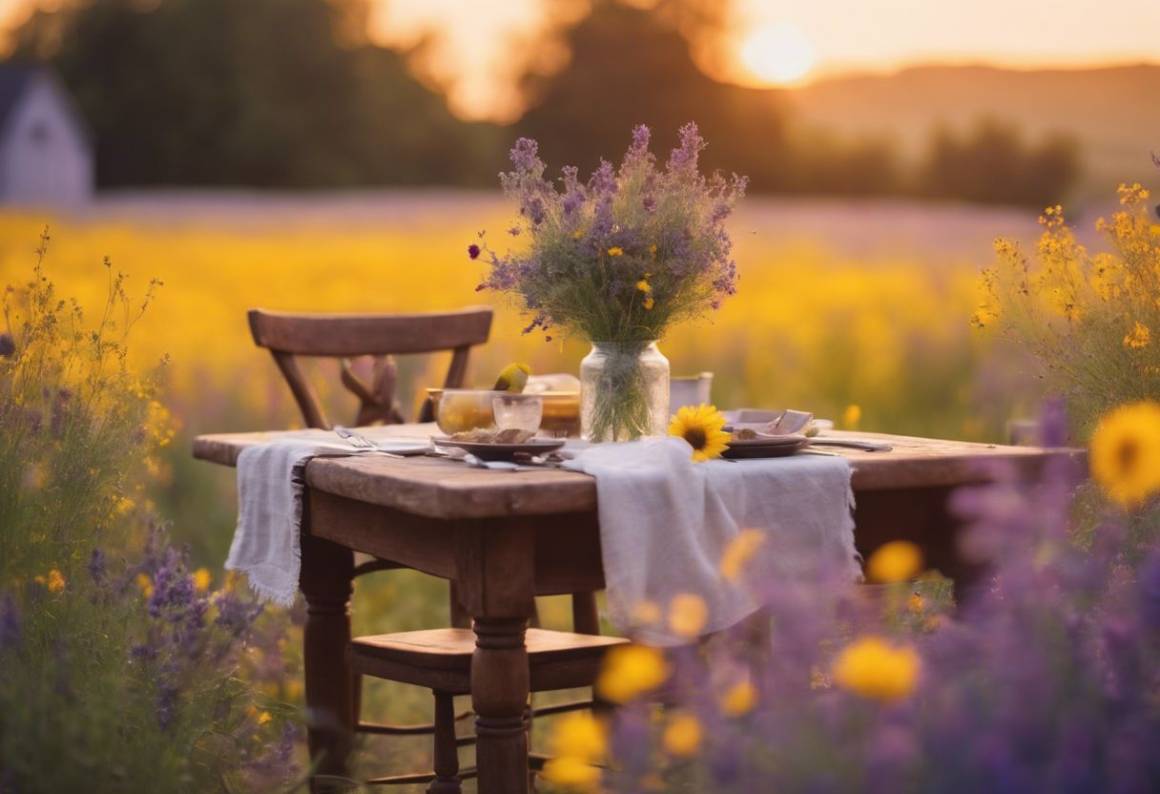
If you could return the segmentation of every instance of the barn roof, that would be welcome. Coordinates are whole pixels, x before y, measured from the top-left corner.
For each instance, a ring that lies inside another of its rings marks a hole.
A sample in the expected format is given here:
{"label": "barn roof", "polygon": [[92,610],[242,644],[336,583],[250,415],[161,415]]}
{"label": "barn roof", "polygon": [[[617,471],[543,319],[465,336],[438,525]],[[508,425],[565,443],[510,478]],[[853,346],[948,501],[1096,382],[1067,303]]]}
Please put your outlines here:
{"label": "barn roof", "polygon": [[14,110],[26,88],[38,74],[45,71],[42,67],[26,64],[10,64],[0,63],[0,129],[4,125],[10,112]]}
{"label": "barn roof", "polygon": [[91,141],[91,134],[85,121],[74,104],[70,95],[59,82],[50,68],[33,63],[19,62],[0,62],[0,134],[2,134],[9,116],[18,105],[23,95],[32,83],[40,79],[45,80],[63,106],[65,111],[83,138]]}

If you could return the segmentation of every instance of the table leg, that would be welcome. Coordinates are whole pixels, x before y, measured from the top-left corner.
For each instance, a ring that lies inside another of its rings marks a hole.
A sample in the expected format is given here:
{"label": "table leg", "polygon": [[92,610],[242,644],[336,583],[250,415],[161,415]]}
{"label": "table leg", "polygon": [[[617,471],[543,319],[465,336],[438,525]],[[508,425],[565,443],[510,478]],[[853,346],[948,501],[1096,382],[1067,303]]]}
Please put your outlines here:
{"label": "table leg", "polygon": [[935,569],[953,580],[956,601],[960,603],[969,598],[974,589],[985,583],[986,565],[965,558],[959,547],[964,528],[963,522],[949,510],[949,502],[954,490],[951,486],[907,489],[868,491],[857,494],[855,516],[855,537],[858,549],[867,559],[879,545],[895,539],[911,540],[923,550],[925,567]]}
{"label": "table leg", "polygon": [[[309,752],[312,759],[317,760],[316,774],[326,777],[349,778],[347,765],[353,742],[354,724],[357,717],[347,652],[351,634],[349,607],[352,590],[353,552],[339,545],[304,533],[302,539],[300,584],[307,606],[304,634],[304,663]],[[325,791],[328,787],[322,780],[311,780],[311,792]]]}
{"label": "table leg", "polygon": [[476,648],[472,658],[471,679],[473,706],[476,713],[477,759],[480,794],[525,794],[528,790],[528,745],[525,730],[525,710],[529,693],[529,666],[525,642],[526,618],[497,618],[475,617]]}

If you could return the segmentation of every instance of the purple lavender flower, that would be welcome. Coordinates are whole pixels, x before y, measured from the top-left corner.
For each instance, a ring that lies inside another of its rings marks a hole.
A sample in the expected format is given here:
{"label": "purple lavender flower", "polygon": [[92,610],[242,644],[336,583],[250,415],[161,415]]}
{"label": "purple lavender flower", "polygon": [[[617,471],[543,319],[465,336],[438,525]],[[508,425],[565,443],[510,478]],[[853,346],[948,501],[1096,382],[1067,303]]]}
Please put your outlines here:
{"label": "purple lavender flower", "polygon": [[481,253],[481,249],[479,245],[473,243],[468,246],[467,251],[469,258],[473,260],[477,259]]}
{"label": "purple lavender flower", "polygon": [[528,200],[526,204],[521,209],[521,213],[527,216],[535,227],[542,223],[545,217],[545,209],[543,200],[538,195]]}
{"label": "purple lavender flower", "polygon": [[510,160],[518,171],[533,171],[541,164],[537,156],[538,145],[535,140],[527,138],[519,138],[510,152]]}
{"label": "purple lavender flower", "polygon": [[171,684],[162,684],[159,688],[157,699],[156,714],[159,727],[163,731],[168,731],[176,718],[177,705],[179,690]]}
{"label": "purple lavender flower", "polygon": [[1140,597],[1140,604],[1144,625],[1153,632],[1160,631],[1160,549],[1153,549],[1139,569]]}
{"label": "purple lavender flower", "polygon": [[[731,258],[731,241],[723,223],[744,191],[744,178],[702,177],[696,167],[703,142],[694,123],[681,129],[681,143],[663,169],[649,150],[650,132],[644,124],[634,128],[631,143],[618,167],[604,159],[584,183],[574,165],[562,168],[559,180],[546,180],[535,142],[520,138],[510,152],[513,168],[499,177],[506,195],[515,200],[526,225],[518,228],[531,238],[525,250],[500,256],[490,252],[490,271],[477,288],[517,293],[531,316],[528,332],[562,324],[592,339],[610,339],[617,334],[652,339],[662,336],[665,326],[674,319],[695,317],[720,304],[721,299],[736,292],[736,267]],[[633,286],[643,273],[650,273],[650,301],[643,303]],[[579,289],[559,289],[570,282]]]}
{"label": "purple lavender flower", "polygon": [[18,606],[11,593],[6,593],[0,604],[0,651],[17,646],[21,640],[22,632],[22,626],[21,617]]}
{"label": "purple lavender flower", "polygon": [[667,167],[672,171],[684,172],[696,170],[698,164],[699,154],[708,145],[700,135],[696,122],[689,122],[679,130],[680,145],[671,152]]}
{"label": "purple lavender flower", "polygon": [[106,561],[104,552],[100,549],[94,547],[87,565],[87,569],[92,580],[95,584],[100,585],[103,583],[106,572]]}

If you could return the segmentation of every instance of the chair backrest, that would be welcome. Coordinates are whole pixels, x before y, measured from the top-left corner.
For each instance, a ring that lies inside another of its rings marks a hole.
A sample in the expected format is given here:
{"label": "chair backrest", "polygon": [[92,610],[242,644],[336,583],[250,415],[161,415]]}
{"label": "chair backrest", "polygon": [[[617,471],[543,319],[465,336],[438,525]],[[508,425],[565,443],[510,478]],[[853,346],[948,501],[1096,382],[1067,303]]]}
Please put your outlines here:
{"label": "chair backrest", "polygon": [[[475,307],[444,313],[360,315],[352,314],[295,314],[252,309],[247,315],[255,344],[269,350],[290,388],[308,427],[327,429],[331,427],[297,360],[297,356],[340,358],[342,383],[361,402],[355,424],[364,425],[379,421],[391,423],[404,421],[395,405],[393,394],[398,372],[393,355],[428,353],[450,350],[453,354],[444,383],[445,388],[461,387],[464,378],[471,347],[486,342],[489,336],[493,313],[490,308]],[[351,359],[370,355],[374,360],[372,381],[366,384],[351,368]],[[432,419],[429,401],[424,406],[420,421]]]}

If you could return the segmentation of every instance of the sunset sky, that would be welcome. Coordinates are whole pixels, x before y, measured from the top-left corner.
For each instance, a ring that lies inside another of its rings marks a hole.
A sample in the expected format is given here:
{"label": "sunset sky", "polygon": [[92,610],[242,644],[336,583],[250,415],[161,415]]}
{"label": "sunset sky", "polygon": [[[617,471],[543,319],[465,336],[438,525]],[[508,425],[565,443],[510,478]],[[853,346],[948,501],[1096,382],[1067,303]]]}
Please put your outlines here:
{"label": "sunset sky", "polygon": [[[1160,61],[1160,0],[1069,0],[1050,4],[1035,0],[815,0],[806,3],[781,0],[737,0],[728,35],[712,46],[720,77],[750,84],[799,84],[822,75],[848,70],[889,70],[916,63],[980,61],[1024,67]],[[452,105],[461,115],[479,118],[510,118],[519,108],[512,82],[520,64],[521,41],[536,36],[554,9],[576,7],[578,2],[560,0],[380,0],[373,25],[377,40],[393,45],[410,45],[426,34],[434,36],[428,69],[450,89]],[[28,0],[0,0],[0,18],[12,18]]]}

